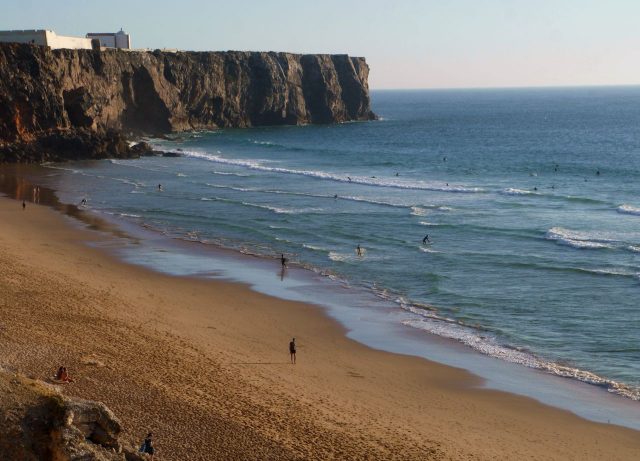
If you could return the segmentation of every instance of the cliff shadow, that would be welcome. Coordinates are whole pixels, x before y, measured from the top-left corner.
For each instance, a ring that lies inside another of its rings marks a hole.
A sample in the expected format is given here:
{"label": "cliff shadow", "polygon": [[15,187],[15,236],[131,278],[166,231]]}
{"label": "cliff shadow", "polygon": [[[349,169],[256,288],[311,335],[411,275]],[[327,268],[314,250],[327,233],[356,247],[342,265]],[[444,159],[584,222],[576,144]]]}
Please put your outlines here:
{"label": "cliff shadow", "polygon": [[125,102],[125,109],[122,114],[122,125],[131,130],[144,133],[159,134],[170,132],[172,128],[170,120],[171,112],[157,91],[152,77],[146,68],[140,66],[133,73],[123,72],[122,76],[123,98]]}

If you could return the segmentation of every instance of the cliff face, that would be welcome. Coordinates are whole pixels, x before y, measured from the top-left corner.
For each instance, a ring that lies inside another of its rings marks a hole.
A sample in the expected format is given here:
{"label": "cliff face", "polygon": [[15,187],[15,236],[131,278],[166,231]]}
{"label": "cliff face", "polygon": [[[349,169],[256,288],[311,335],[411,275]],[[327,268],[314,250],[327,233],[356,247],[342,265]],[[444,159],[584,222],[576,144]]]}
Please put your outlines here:
{"label": "cliff face", "polygon": [[19,44],[0,44],[0,142],[30,142],[52,131],[113,132],[156,134],[193,129],[338,122],[373,119],[368,92],[368,67],[364,59],[340,55],[300,55],[284,53],[232,52],[140,52],[76,50],[52,50],[42,47]]}

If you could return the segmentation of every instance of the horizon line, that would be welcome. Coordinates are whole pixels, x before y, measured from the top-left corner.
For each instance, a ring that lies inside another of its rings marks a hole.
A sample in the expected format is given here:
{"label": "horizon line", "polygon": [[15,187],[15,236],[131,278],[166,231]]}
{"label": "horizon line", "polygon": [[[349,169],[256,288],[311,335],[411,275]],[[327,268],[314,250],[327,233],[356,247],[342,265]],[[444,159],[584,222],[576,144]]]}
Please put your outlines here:
{"label": "horizon line", "polygon": [[511,86],[479,86],[475,87],[471,86],[449,87],[412,87],[408,88],[388,87],[381,87],[377,88],[371,87],[369,91],[415,91],[422,90],[439,91],[462,90],[507,90],[511,89],[515,90],[520,89],[544,89],[597,88],[633,87],[640,87],[640,83],[625,83],[623,84],[595,84],[575,85],[571,84],[561,85],[525,85],[521,86],[517,85]]}

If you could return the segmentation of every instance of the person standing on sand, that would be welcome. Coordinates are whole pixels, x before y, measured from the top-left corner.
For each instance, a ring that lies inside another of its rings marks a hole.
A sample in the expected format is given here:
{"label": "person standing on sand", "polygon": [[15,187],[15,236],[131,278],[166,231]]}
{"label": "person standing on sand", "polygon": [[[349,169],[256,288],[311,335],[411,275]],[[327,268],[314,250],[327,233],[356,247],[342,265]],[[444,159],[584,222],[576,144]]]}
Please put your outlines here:
{"label": "person standing on sand", "polygon": [[148,459],[153,460],[155,450],[154,450],[152,438],[152,434],[153,433],[149,432],[139,450],[140,453],[144,453],[150,455]]}
{"label": "person standing on sand", "polygon": [[292,364],[296,364],[296,349],[295,338],[292,338],[291,342],[289,344],[290,357],[291,361]]}
{"label": "person standing on sand", "polygon": [[286,265],[288,260],[284,256],[284,254],[281,254],[281,259],[280,257],[281,263],[281,265],[284,270],[287,266]]}
{"label": "person standing on sand", "polygon": [[22,207],[24,211],[26,208],[26,203],[23,199],[22,203]]}

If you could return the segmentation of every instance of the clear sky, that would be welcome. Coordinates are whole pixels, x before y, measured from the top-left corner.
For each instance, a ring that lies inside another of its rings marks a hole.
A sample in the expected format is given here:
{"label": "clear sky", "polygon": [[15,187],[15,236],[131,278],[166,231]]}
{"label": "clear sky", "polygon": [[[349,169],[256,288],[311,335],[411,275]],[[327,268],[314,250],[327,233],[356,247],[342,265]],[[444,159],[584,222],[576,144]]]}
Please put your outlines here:
{"label": "clear sky", "polygon": [[103,0],[0,0],[0,30],[41,28],[54,29],[58,34],[83,36],[87,32],[117,31],[121,27],[131,34],[134,47],[173,48],[192,50],[267,50],[306,53],[343,53],[366,57],[371,69],[369,85],[373,88],[436,88],[640,84],[640,0],[353,0]]}

